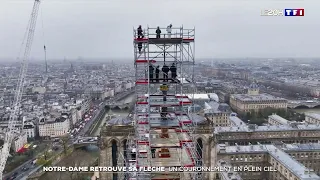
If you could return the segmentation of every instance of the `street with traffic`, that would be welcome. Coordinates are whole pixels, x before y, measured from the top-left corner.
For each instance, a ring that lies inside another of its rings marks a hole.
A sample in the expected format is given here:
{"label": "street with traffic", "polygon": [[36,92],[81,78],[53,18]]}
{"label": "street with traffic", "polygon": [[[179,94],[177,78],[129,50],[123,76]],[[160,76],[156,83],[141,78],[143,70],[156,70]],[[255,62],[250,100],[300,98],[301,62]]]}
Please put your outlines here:
{"label": "street with traffic", "polygon": [[[74,128],[69,131],[70,138],[69,139],[68,143],[68,147],[72,146],[75,140],[84,135],[85,135],[95,121],[99,120],[99,115],[101,110],[102,111],[104,107],[104,103],[101,103],[101,101],[94,101],[93,104],[92,108],[88,114],[84,115],[84,118],[74,126]],[[33,159],[24,163],[9,173],[8,172],[5,176],[4,174],[4,180],[26,180],[28,176],[35,172],[40,167],[36,162],[37,159]],[[62,142],[56,139],[51,140],[53,141],[47,142],[50,147],[49,151],[53,152],[56,154],[60,154],[63,150],[63,146]],[[74,129],[80,129],[78,130],[71,133]]]}

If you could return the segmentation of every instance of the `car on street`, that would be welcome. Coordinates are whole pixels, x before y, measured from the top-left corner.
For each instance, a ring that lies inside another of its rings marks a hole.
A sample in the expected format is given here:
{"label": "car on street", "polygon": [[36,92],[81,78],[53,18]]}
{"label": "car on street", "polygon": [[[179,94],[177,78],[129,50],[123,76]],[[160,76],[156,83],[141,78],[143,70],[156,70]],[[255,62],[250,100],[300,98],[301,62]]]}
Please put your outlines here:
{"label": "car on street", "polygon": [[21,169],[24,171],[30,170],[29,169],[29,167],[26,167],[26,166]]}

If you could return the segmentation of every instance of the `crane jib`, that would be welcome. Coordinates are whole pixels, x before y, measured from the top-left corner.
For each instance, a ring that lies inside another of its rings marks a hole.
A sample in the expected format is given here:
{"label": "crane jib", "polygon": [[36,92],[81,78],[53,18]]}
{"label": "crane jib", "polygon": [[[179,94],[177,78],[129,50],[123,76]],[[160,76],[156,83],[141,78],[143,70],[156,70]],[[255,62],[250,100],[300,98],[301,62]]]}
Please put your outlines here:
{"label": "crane jib", "polygon": [[20,108],[19,108],[22,96],[23,90],[24,81],[27,70],[28,65],[28,61],[32,45],[35,30],[37,19],[40,4],[40,0],[35,0],[30,18],[30,25],[28,29],[27,30],[28,32],[26,44],[24,53],[23,58],[21,70],[19,75],[18,86],[15,93],[14,102],[14,107],[12,111],[11,110],[10,118],[8,124],[8,130],[5,134],[4,144],[2,150],[1,148],[0,163],[0,179],[3,179],[3,171],[5,167],[9,154],[12,141],[14,133],[13,132],[15,129],[15,124],[17,117],[17,113],[18,113]]}

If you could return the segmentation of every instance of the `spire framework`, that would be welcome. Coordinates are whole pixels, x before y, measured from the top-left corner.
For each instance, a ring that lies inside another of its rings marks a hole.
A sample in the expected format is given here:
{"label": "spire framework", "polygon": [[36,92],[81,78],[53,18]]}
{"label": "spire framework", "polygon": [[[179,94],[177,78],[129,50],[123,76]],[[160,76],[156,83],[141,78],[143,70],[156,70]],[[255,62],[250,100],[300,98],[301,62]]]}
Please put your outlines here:
{"label": "spire framework", "polygon": [[[189,180],[202,179],[201,173],[193,172],[185,172],[179,171],[185,167],[194,167],[202,165],[202,158],[199,154],[194,138],[195,125],[189,113],[192,113],[194,92],[194,47],[195,29],[185,29],[182,27],[176,28],[167,26],[167,28],[150,28],[134,30],[134,63],[136,71],[135,75],[136,79],[136,99],[134,121],[135,133],[129,136],[126,151],[126,155],[123,156],[124,162],[129,169],[134,167],[138,169],[136,173],[129,172],[122,175],[118,174],[118,178],[122,179],[139,180]],[[161,167],[163,170],[148,172],[140,170],[148,167]]]}

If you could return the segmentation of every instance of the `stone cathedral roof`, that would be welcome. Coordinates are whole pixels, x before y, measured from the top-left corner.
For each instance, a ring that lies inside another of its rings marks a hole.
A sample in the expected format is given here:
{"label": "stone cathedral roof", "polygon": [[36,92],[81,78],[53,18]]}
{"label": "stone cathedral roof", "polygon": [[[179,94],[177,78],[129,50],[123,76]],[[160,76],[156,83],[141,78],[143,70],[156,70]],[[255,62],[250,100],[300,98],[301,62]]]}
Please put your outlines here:
{"label": "stone cathedral roof", "polygon": [[117,117],[113,118],[107,122],[107,125],[110,126],[124,126],[128,125],[132,123],[132,119],[128,118],[129,117],[125,117],[119,116],[121,117]]}

